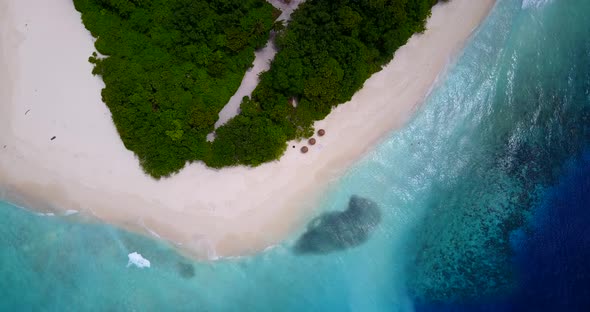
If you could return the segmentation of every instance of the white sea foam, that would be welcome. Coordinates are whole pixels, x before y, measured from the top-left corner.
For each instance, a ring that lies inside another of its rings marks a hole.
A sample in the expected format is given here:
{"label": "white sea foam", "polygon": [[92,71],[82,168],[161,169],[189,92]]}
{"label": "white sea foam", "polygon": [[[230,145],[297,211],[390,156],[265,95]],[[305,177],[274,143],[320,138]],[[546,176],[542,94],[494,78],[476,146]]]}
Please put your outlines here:
{"label": "white sea foam", "polygon": [[153,236],[157,238],[161,238],[161,237],[158,233],[146,226],[143,220],[143,218],[140,218],[138,222],[143,228]]}
{"label": "white sea foam", "polygon": [[64,216],[69,216],[75,214],[79,213],[78,212],[77,210],[66,210],[64,214]]}
{"label": "white sea foam", "polygon": [[41,216],[52,217],[56,215],[53,213],[36,213],[36,215]]}
{"label": "white sea foam", "polygon": [[145,227],[149,233],[153,236],[157,238],[161,238],[161,236],[156,232],[152,230],[147,227]]}
{"label": "white sea foam", "polygon": [[539,8],[544,5],[550,2],[552,0],[523,0],[522,5],[521,4],[522,9],[537,8]]}
{"label": "white sea foam", "polygon": [[142,255],[136,252],[135,252],[128,254],[128,262],[127,267],[134,265],[139,268],[143,269],[144,268],[150,268],[151,264],[149,260],[145,259]]}
{"label": "white sea foam", "polygon": [[220,259],[220,256],[218,255],[214,245],[209,239],[202,237],[197,237],[195,241],[195,245],[196,247],[201,253],[204,257],[206,254],[206,259],[213,261],[216,260]]}

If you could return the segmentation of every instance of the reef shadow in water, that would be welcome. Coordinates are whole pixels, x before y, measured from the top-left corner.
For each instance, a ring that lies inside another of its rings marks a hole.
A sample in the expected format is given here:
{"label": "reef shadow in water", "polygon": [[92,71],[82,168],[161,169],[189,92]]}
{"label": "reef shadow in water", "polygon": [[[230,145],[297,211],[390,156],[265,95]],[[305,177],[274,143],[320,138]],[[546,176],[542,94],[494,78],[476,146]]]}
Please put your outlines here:
{"label": "reef shadow in water", "polygon": [[325,254],[358,246],[367,241],[371,233],[381,221],[381,213],[377,204],[368,199],[353,195],[350,199],[348,207],[345,211],[331,212],[326,213],[312,220],[308,226],[307,230],[297,241],[294,247],[294,252],[298,254]]}

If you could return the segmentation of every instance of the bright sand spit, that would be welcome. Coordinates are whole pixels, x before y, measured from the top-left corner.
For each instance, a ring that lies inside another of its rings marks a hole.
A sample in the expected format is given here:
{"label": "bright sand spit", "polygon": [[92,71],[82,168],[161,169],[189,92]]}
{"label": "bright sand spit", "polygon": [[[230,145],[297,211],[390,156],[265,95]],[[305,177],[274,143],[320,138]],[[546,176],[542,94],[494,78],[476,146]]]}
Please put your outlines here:
{"label": "bright sand spit", "polygon": [[157,181],[144,174],[132,152],[125,149],[112,123],[108,108],[101,102],[100,91],[103,86],[101,79],[91,75],[92,66],[87,60],[93,51],[93,39],[83,26],[71,0],[38,1],[34,0],[0,0],[0,167],[0,197],[23,206],[58,214],[73,210],[125,228],[152,235],[158,235],[179,245],[182,250],[196,256],[210,258],[251,253],[280,241],[305,222],[313,210],[316,198],[355,161],[389,132],[402,126],[421,103],[440,73],[493,6],[494,0],[455,0],[435,7],[426,32],[413,38],[397,52],[394,61],[372,77],[350,102],[338,107],[324,120],[315,126],[328,132],[305,156],[299,152],[300,143],[291,143],[282,160],[253,168],[236,167],[216,171],[199,164],[192,164],[173,177]]}

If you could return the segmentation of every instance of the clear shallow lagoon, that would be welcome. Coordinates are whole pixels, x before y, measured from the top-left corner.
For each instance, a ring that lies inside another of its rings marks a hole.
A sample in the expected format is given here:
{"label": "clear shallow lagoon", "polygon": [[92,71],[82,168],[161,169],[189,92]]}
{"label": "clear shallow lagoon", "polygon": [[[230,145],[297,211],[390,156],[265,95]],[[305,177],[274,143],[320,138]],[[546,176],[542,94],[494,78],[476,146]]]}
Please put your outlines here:
{"label": "clear shallow lagoon", "polygon": [[[590,0],[501,0],[409,125],[386,139],[347,173],[325,196],[318,213],[345,209],[351,195],[359,195],[375,201],[381,209],[381,221],[366,243],[356,248],[320,255],[297,255],[291,250],[300,232],[282,244],[253,257],[198,264],[182,257],[167,245],[105,225],[77,222],[75,217],[43,217],[0,201],[0,311],[44,310],[49,311],[372,311],[590,311],[590,231],[586,225],[590,223],[590,60]],[[152,262],[149,269],[127,267],[127,254],[137,251]]]}

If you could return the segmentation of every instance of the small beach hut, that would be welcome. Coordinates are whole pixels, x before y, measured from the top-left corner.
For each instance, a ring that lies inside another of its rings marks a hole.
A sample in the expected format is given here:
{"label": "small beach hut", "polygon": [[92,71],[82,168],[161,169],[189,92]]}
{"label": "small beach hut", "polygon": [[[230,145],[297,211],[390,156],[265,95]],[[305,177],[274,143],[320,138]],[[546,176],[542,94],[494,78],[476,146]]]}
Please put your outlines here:
{"label": "small beach hut", "polygon": [[314,138],[310,138],[308,141],[309,145],[315,145],[316,143],[316,139]]}
{"label": "small beach hut", "polygon": [[318,132],[319,137],[320,136],[324,136],[325,134],[325,130],[324,129],[320,129]]}
{"label": "small beach hut", "polygon": [[305,154],[306,153],[307,153],[309,149],[308,148],[307,146],[303,146],[301,149],[301,152]]}

